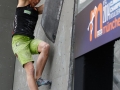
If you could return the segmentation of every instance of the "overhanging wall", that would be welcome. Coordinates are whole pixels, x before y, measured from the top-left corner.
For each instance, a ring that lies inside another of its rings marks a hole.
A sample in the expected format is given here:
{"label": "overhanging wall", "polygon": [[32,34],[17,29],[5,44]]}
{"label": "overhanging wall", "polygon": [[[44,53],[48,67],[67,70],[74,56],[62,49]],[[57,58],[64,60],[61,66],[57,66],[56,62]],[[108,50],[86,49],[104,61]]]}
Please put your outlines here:
{"label": "overhanging wall", "polygon": [[[72,28],[73,14],[74,4],[74,0],[70,1],[68,0],[64,0],[60,20],[56,37],[56,39],[55,43],[50,42],[45,35],[40,23],[41,23],[41,16],[40,14],[39,19],[36,27],[35,34],[36,38],[43,40],[49,43],[50,45],[50,53],[49,58],[43,73],[42,78],[48,79],[52,81],[52,85],[51,90],[66,90],[68,89],[69,73],[70,56],[71,50],[71,42]],[[26,80],[25,72],[21,65],[20,64],[18,60],[16,60],[15,73],[14,79],[14,83],[13,90],[28,90],[28,88]],[[39,88],[42,90],[49,90],[49,87],[47,86],[43,86]],[[37,55],[34,55],[33,58],[36,62],[37,58]],[[40,4],[44,3],[44,0],[41,0],[41,2]]]}

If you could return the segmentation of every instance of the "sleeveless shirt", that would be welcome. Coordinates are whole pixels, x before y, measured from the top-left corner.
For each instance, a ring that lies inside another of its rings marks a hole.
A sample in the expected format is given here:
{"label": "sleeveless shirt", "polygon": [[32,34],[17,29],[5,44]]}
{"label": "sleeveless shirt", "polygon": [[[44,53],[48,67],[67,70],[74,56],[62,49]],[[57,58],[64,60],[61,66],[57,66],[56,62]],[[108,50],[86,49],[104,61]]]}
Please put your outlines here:
{"label": "sleeveless shirt", "polygon": [[31,5],[28,5],[24,7],[17,7],[16,9],[15,18],[13,24],[13,31],[12,36],[17,35],[24,35],[29,37],[33,39],[34,37],[34,31],[38,18],[38,11],[37,11],[33,8],[29,6]]}

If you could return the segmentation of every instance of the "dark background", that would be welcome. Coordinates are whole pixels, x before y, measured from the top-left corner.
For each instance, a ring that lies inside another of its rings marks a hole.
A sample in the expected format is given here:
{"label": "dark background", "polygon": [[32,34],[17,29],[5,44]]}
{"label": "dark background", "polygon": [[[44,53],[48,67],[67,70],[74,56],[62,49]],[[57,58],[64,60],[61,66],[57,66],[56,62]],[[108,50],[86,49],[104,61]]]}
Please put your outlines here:
{"label": "dark background", "polygon": [[15,10],[16,8],[17,0],[0,0],[0,90],[12,90],[13,87],[14,73],[15,58],[12,51],[11,45],[11,41],[12,37],[11,38],[13,22]]}
{"label": "dark background", "polygon": [[113,51],[114,53],[114,48],[113,48],[115,40],[114,40],[110,42],[90,52],[75,59],[75,68],[74,72],[75,76],[74,83],[74,90],[113,90],[113,70],[114,56]]}

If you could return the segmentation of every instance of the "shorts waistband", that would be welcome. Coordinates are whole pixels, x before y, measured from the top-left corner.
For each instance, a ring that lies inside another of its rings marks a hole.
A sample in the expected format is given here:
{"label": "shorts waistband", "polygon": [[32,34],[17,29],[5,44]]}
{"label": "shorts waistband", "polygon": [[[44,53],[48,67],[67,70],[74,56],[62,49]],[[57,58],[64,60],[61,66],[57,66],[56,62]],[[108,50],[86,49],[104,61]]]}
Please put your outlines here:
{"label": "shorts waistband", "polygon": [[31,38],[27,36],[21,35],[14,35],[12,38],[13,41],[20,40],[18,39],[25,40],[31,40]]}

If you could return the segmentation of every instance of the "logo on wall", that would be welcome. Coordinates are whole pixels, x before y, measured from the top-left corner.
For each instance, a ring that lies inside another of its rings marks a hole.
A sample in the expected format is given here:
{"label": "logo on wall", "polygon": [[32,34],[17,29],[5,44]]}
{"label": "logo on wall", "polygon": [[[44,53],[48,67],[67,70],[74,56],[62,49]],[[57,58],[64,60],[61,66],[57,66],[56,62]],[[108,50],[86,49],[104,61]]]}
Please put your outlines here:
{"label": "logo on wall", "polygon": [[110,31],[114,30],[120,26],[120,17],[117,16],[120,14],[120,0],[112,0],[108,2],[108,0],[103,0],[103,2],[98,4],[98,6],[96,6],[93,8],[94,9],[90,11],[90,21],[88,25],[87,29],[90,33],[90,35],[89,40],[91,41],[94,39],[92,38],[97,39],[99,37],[100,37],[105,34],[110,32]]}

